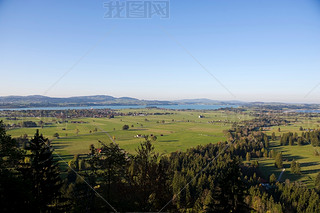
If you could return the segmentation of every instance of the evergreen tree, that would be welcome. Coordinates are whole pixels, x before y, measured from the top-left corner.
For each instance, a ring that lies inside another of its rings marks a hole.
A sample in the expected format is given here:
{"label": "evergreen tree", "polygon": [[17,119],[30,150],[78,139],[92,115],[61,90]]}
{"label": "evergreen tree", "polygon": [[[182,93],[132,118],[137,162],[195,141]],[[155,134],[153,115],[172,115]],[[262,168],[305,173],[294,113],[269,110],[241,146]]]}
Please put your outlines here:
{"label": "evergreen tree", "polygon": [[[128,163],[128,156],[126,152],[122,149],[115,143],[111,143],[107,145],[103,144],[99,152],[95,153],[90,160],[90,164],[98,171],[96,175],[100,181],[100,186],[98,191],[101,191],[100,194],[103,194],[106,200],[114,206],[124,206],[125,202],[124,203],[125,198],[123,194],[121,189],[123,188],[123,182],[127,182],[126,175],[125,176]],[[104,207],[101,203],[101,208],[107,211],[112,211],[109,205]]]}
{"label": "evergreen tree", "polygon": [[302,138],[300,137],[298,137],[297,142],[300,147],[302,144]]}
{"label": "evergreen tree", "polygon": [[318,137],[313,137],[312,136],[311,141],[312,146],[316,147],[314,146],[319,146],[319,141]]}
{"label": "evergreen tree", "polygon": [[315,180],[315,187],[319,192],[320,190],[320,173],[318,173]]}
{"label": "evergreen tree", "polygon": [[271,176],[270,174],[269,181],[271,184],[275,183],[277,179],[276,178],[275,174],[273,173]]}
{"label": "evergreen tree", "polygon": [[214,202],[211,191],[209,190],[204,194],[206,194],[205,199],[203,205],[203,211],[206,212],[212,212],[213,208],[212,210],[212,206]]}
{"label": "evergreen tree", "polygon": [[291,169],[291,173],[295,174],[296,173],[297,165],[295,160],[292,160],[290,168]]}
{"label": "evergreen tree", "polygon": [[292,146],[293,144],[293,139],[291,135],[289,138],[289,145]]}
{"label": "evergreen tree", "polygon": [[[168,174],[170,170],[168,167],[168,163],[163,159],[159,160],[159,154],[154,152],[154,147],[148,137],[146,137],[144,142],[140,144],[140,145],[136,151],[137,155],[133,157],[133,159],[129,168],[130,178],[129,182],[133,185],[135,193],[133,198],[137,206],[133,207],[132,211],[154,211],[164,206],[167,199],[171,200],[170,199],[168,191],[169,186],[167,185],[168,179]],[[185,194],[181,194],[181,199],[185,199]]]}
{"label": "evergreen tree", "polygon": [[250,161],[251,160],[251,156],[250,152],[247,152],[246,157],[246,161]]}
{"label": "evergreen tree", "polygon": [[30,199],[32,199],[32,195],[30,195],[30,185],[26,182],[22,182],[22,175],[19,170],[20,162],[23,158],[23,152],[17,148],[17,142],[8,135],[7,135],[3,125],[2,121],[0,121],[0,212],[26,212],[31,211],[29,203]]}
{"label": "evergreen tree", "polygon": [[273,148],[270,153],[270,158],[275,158],[276,156],[276,154]]}
{"label": "evergreen tree", "polygon": [[276,140],[276,136],[274,131],[272,134],[272,141],[275,141]]}
{"label": "evergreen tree", "polygon": [[32,187],[31,193],[34,200],[33,201],[32,205],[36,211],[46,212],[49,211],[57,210],[58,206],[58,199],[60,195],[61,182],[59,169],[55,161],[54,161],[52,153],[53,151],[49,144],[49,140],[40,135],[38,129],[34,137],[30,142],[29,152],[32,153],[26,156],[29,162],[22,169],[24,177],[24,181],[31,183]]}
{"label": "evergreen tree", "polygon": [[281,152],[277,154],[275,160],[275,166],[278,168],[283,168],[283,164],[282,153]]}
{"label": "evergreen tree", "polygon": [[93,212],[95,209],[95,205],[94,207],[95,201],[95,193],[87,184],[87,183],[91,186],[95,186],[95,180],[94,176],[90,175],[86,175],[88,176],[84,179],[78,176],[77,176],[75,181],[74,181],[68,185],[66,187],[63,191],[63,192],[68,199],[71,209],[69,209],[73,212]]}
{"label": "evergreen tree", "polygon": [[300,163],[298,162],[296,162],[296,165],[295,174],[301,174],[301,170]]}
{"label": "evergreen tree", "polygon": [[268,148],[269,148],[269,139],[267,135],[264,136],[265,147]]}

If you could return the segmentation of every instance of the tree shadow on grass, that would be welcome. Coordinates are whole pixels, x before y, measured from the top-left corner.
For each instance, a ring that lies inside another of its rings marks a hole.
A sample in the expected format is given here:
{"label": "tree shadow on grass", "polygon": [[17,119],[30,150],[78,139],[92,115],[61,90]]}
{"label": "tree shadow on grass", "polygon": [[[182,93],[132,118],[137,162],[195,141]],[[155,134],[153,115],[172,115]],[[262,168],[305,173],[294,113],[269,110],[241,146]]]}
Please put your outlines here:
{"label": "tree shadow on grass", "polygon": [[304,159],[306,157],[303,157],[296,155],[287,154],[283,152],[283,156],[282,154],[283,158],[283,161],[286,162],[291,162],[293,159],[296,160]]}
{"label": "tree shadow on grass", "polygon": [[145,128],[131,128],[133,129],[129,129],[129,131],[144,131],[148,129]]}
{"label": "tree shadow on grass", "polygon": [[58,161],[58,165],[60,169],[62,172],[66,172],[68,169],[69,168],[68,163],[70,160],[74,158],[74,155],[66,154],[68,155],[60,155],[57,153],[53,153],[54,158]]}
{"label": "tree shadow on grass", "polygon": [[175,139],[171,140],[163,140],[159,141],[160,143],[163,142],[178,142],[180,140],[176,140]]}
{"label": "tree shadow on grass", "polygon": [[304,174],[310,174],[319,173],[320,171],[320,169],[314,169],[310,170],[305,170],[300,173]]}
{"label": "tree shadow on grass", "polygon": [[305,163],[300,163],[300,166],[303,167],[314,166],[319,165],[319,162],[307,162]]}
{"label": "tree shadow on grass", "polygon": [[55,151],[56,150],[60,150],[65,148],[66,147],[68,146],[63,144],[58,144],[54,145],[56,144],[51,144]]}
{"label": "tree shadow on grass", "polygon": [[[269,180],[269,176],[272,174],[276,174],[277,179],[282,171],[282,169],[279,169],[275,167],[274,163],[270,164],[269,163],[265,163],[262,161],[263,162],[259,162],[258,173],[261,176],[266,180]],[[295,181],[299,179],[300,177],[296,175],[290,173],[290,164],[286,163],[284,163],[282,167],[286,169],[280,181],[281,182],[282,182],[286,179],[290,179],[290,181]]]}

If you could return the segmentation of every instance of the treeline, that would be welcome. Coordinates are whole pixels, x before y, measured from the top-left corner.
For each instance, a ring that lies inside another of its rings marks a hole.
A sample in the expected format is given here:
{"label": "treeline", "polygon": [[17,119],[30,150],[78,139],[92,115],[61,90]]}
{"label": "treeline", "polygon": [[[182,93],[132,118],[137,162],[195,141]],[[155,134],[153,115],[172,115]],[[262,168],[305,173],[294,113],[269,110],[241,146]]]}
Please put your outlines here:
{"label": "treeline", "polygon": [[233,128],[239,128],[246,129],[249,131],[257,131],[261,129],[262,128],[274,126],[277,126],[286,125],[290,123],[289,121],[280,117],[276,116],[266,116],[260,115],[259,118],[256,118],[251,120],[247,120],[237,123],[234,124]]}
{"label": "treeline", "polygon": [[309,212],[311,213],[320,212],[320,204],[319,193],[313,189],[309,189],[305,186],[298,182],[291,183],[288,179],[283,183],[279,183],[273,184],[269,190],[264,190],[258,186],[254,186],[249,189],[250,196],[246,197],[246,202],[256,211],[260,213],[269,212],[279,213],[283,212],[287,213],[296,212]]}
{"label": "treeline", "polygon": [[48,139],[45,138],[37,132],[32,140],[29,141],[29,145],[27,150],[19,149],[17,141],[6,134],[5,130],[1,126],[0,131],[0,206],[1,212],[54,212],[62,210],[63,196],[60,190],[62,185],[61,174],[58,166],[53,158],[52,151]]}
{"label": "treeline", "polygon": [[320,146],[320,131],[318,130],[314,130],[312,131],[302,132],[300,136],[296,132],[294,133],[290,132],[282,134],[280,138],[280,145],[284,145],[282,146],[289,145],[295,145],[296,143],[299,145],[305,145],[310,144],[313,146]]}
{"label": "treeline", "polygon": [[115,110],[109,109],[67,109],[65,110],[18,110],[20,111],[12,110],[5,110],[0,112],[1,116],[6,118],[8,120],[16,120],[22,117],[45,117],[61,119],[65,119],[82,118],[86,117],[91,118],[113,118],[116,116],[137,116],[160,115],[170,115],[175,113],[169,112],[141,112],[134,111],[132,112],[126,112],[126,113]]}
{"label": "treeline", "polygon": [[[98,151],[92,146],[90,159],[75,159],[71,164],[73,169],[79,173],[87,177],[91,184],[97,186],[97,192],[105,197],[111,205],[111,207],[97,197],[90,204],[89,209],[100,212],[113,211],[112,207],[121,212],[127,212],[137,211],[141,212],[156,211],[162,210],[175,212],[179,211],[183,212],[187,211],[192,212],[229,211],[243,211],[248,208],[243,201],[245,190],[240,166],[241,159],[227,151],[228,143],[221,143],[217,145],[209,145],[205,147],[200,146],[185,152],[176,152],[172,153],[168,156],[160,156],[156,153],[150,140],[147,137],[137,150],[137,155],[130,155],[113,143],[104,146]],[[77,188],[83,183],[71,168],[68,173],[68,182],[65,186],[68,197],[73,210],[81,205],[85,205],[80,208],[88,208],[87,203],[79,202],[79,199],[88,200],[83,192],[78,192]]]}

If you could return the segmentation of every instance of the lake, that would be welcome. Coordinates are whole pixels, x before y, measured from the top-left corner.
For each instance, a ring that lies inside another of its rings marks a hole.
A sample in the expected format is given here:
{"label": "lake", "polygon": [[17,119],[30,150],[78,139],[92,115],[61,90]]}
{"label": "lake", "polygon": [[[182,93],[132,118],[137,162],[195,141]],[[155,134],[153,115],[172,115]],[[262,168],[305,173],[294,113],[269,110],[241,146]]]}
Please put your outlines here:
{"label": "lake", "polygon": [[4,109],[0,109],[0,111],[9,110],[19,111],[26,110],[65,110],[72,109],[70,110],[77,109],[141,109],[149,107],[154,107],[167,109],[182,110],[190,109],[191,110],[213,110],[231,107],[233,108],[237,108],[239,106],[237,105],[138,105],[140,106],[135,105],[133,106],[95,106],[75,107],[45,107],[25,108],[20,108]]}

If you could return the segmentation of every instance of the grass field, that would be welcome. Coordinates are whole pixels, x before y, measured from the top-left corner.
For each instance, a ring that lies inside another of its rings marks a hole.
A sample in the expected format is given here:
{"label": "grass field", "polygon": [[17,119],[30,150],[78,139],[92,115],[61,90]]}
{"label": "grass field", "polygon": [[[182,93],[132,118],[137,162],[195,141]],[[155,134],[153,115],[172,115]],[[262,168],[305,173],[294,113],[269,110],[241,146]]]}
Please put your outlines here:
{"label": "grass field", "polygon": [[[202,144],[214,143],[226,140],[222,131],[231,128],[231,122],[247,119],[251,119],[249,116],[232,113],[226,113],[222,111],[179,111],[151,109],[125,109],[119,111],[123,112],[150,113],[171,113],[173,114],[161,115],[133,116],[118,116],[112,119],[104,118],[81,118],[68,120],[68,124],[56,118],[46,118],[20,117],[21,120],[6,120],[2,118],[6,124],[20,123],[24,121],[31,121],[38,122],[41,120],[47,123],[53,123],[40,128],[40,133],[52,140],[52,144],[59,155],[67,156],[67,160],[72,158],[73,154],[84,154],[88,153],[90,144],[94,144],[98,148],[100,144],[98,140],[108,144],[112,141],[105,132],[107,132],[111,137],[115,137],[115,141],[122,148],[129,152],[134,154],[137,147],[144,139],[134,137],[137,135],[156,135],[158,139],[154,144],[157,152],[164,154],[176,151],[183,151],[189,148]],[[17,137],[27,134],[29,137],[33,136],[37,128],[17,128],[8,130],[8,134]],[[122,126],[126,124],[130,126],[130,130],[122,130]],[[58,133],[60,137],[59,139],[53,137],[54,133]],[[81,121],[84,123],[70,123],[73,121]],[[210,121],[216,121],[213,123],[207,123]],[[204,118],[198,116],[203,114]]]}

